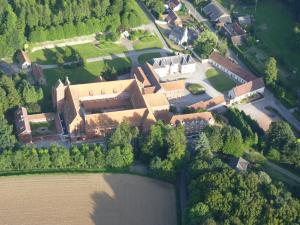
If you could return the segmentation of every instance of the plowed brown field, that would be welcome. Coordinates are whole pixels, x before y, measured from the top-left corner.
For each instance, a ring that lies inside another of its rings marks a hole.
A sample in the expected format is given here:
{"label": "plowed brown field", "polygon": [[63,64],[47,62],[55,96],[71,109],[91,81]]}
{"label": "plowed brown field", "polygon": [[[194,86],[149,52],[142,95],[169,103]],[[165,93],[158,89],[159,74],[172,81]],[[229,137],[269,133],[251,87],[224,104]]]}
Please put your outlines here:
{"label": "plowed brown field", "polygon": [[0,225],[88,225],[92,224],[103,225],[176,225],[176,201],[175,192],[173,186],[163,182],[148,178],[139,176],[124,174],[85,174],[75,175],[72,174],[68,175],[48,175],[5,177],[0,177]]}

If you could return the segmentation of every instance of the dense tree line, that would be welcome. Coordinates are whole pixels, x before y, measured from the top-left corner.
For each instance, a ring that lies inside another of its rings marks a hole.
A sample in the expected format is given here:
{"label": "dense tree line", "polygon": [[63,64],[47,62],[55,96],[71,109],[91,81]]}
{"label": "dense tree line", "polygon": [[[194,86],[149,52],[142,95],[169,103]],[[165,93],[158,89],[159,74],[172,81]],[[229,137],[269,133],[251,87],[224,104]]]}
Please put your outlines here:
{"label": "dense tree line", "polygon": [[262,141],[263,136],[264,138],[264,132],[259,126],[257,122],[251,119],[251,117],[245,114],[244,111],[241,111],[235,108],[230,108],[226,111],[225,115],[228,119],[230,125],[235,127],[239,129],[241,133],[244,140],[244,143],[249,147],[253,146],[257,144],[258,144],[258,138]]}
{"label": "dense tree line", "polygon": [[[139,129],[130,127],[126,122],[122,122],[117,128],[107,139],[104,145],[88,144],[83,144],[79,146],[74,145],[70,149],[63,147],[52,146],[49,148],[34,148],[26,146],[19,148],[11,148],[8,143],[6,147],[4,143],[12,141],[7,136],[3,135],[0,128],[0,141],[5,148],[0,153],[0,171],[5,172],[20,170],[25,170],[62,169],[82,169],[89,168],[105,170],[108,169],[123,169],[132,165],[135,159],[141,159],[148,165],[153,175],[166,180],[173,181],[176,176],[176,172],[181,168],[182,161],[186,154],[186,140],[182,127],[175,128],[165,125],[161,121],[152,126],[150,133],[147,135],[139,135]],[[0,116],[0,125],[4,124]]]}
{"label": "dense tree line", "polygon": [[141,151],[140,154],[140,158],[145,162],[149,164],[153,175],[159,177],[169,180],[174,180],[176,176],[176,172],[181,168],[184,158],[186,155],[186,137],[184,131],[184,126],[179,126],[174,128],[169,125],[165,125],[160,121],[151,127],[150,134],[142,138],[140,146]]}
{"label": "dense tree line", "polygon": [[138,133],[137,129],[130,128],[127,123],[122,123],[108,139],[106,145],[87,144],[83,144],[79,146],[74,145],[70,149],[62,147],[52,146],[49,148],[42,148],[40,149],[24,146],[15,150],[4,150],[0,155],[0,171],[24,170],[41,169],[62,169],[75,168],[79,169],[90,168],[104,169],[125,168],[131,165],[134,160],[134,155],[132,143],[133,139],[137,137]]}
{"label": "dense tree line", "polygon": [[188,191],[189,195],[187,215],[186,216],[187,224],[191,225],[206,224],[258,224],[270,224],[274,225],[278,224],[298,224],[300,221],[300,203],[280,184],[275,184],[268,175],[262,171],[256,172],[252,171],[244,173],[239,173],[232,169],[218,158],[212,156],[209,145],[205,144],[198,148],[195,155],[191,159],[188,172],[189,176],[189,180]]}
{"label": "dense tree line", "polygon": [[43,92],[41,88],[37,88],[30,84],[26,79],[25,75],[16,75],[13,79],[5,75],[1,75],[0,80],[0,149],[13,148],[17,142],[15,137],[13,134],[13,127],[8,122],[8,120],[11,124],[14,120],[14,112],[17,107],[22,106],[26,106],[31,113],[40,112],[40,108],[39,103],[43,98]]}
{"label": "dense tree line", "polygon": [[144,2],[148,9],[150,9],[151,13],[158,19],[160,16],[165,10],[164,1],[162,0],[141,0]]}
{"label": "dense tree line", "polygon": [[33,42],[66,38],[97,32],[103,32],[107,31],[116,34],[119,28],[127,28],[137,26],[144,22],[145,19],[142,11],[134,0],[45,0],[0,0],[0,58],[10,55],[17,49],[22,47],[25,42],[26,38]]}
{"label": "dense tree line", "polygon": [[297,140],[289,124],[283,121],[276,121],[271,124],[267,133],[265,143],[265,152],[268,156],[270,158],[274,160],[289,164],[296,167],[300,168],[300,144]]}
{"label": "dense tree line", "polygon": [[222,127],[218,126],[210,126],[205,128],[204,131],[209,141],[210,146],[212,152],[219,152],[224,154],[237,156],[242,156],[244,153],[245,145],[241,132],[236,127],[228,126],[230,125],[226,125]]}

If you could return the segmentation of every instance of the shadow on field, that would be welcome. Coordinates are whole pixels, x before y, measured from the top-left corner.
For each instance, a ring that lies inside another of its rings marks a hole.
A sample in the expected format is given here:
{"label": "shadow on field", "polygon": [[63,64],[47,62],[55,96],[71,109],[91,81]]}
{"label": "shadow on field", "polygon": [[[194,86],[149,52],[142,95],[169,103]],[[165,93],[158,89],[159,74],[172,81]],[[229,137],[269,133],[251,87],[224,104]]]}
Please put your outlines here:
{"label": "shadow on field", "polygon": [[91,212],[90,217],[92,221],[95,225],[171,225],[176,224],[176,199],[174,190],[172,185],[154,179],[126,174],[103,174],[103,182],[98,184],[99,192],[95,192],[90,196],[93,206],[93,212]]}

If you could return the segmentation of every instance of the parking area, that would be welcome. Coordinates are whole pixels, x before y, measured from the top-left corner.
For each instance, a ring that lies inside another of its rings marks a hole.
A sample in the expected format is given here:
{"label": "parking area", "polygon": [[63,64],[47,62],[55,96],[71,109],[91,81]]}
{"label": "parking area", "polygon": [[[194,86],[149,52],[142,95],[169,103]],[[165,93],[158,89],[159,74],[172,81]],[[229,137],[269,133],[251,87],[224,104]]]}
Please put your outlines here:
{"label": "parking area", "polygon": [[280,120],[280,118],[273,112],[271,112],[265,108],[269,105],[265,98],[260,100],[251,103],[238,105],[236,106],[238,109],[243,111],[253,119],[257,121],[260,127],[265,131],[267,131],[271,123],[271,122]]}
{"label": "parking area", "polygon": [[169,75],[162,79],[160,80],[165,81],[176,80],[181,79],[185,79],[185,83],[187,84],[194,83],[199,84],[204,87],[206,92],[204,94],[198,95],[193,95],[187,90],[185,90],[185,96],[181,98],[173,100],[170,101],[171,104],[175,104],[179,107],[182,107],[190,105],[200,101],[204,101],[217,96],[222,95],[222,93],[221,93],[215,89],[213,87],[206,78],[205,73],[209,68],[211,68],[209,64],[207,63],[203,63],[197,62],[196,65],[196,69],[194,73],[186,74],[175,74]]}

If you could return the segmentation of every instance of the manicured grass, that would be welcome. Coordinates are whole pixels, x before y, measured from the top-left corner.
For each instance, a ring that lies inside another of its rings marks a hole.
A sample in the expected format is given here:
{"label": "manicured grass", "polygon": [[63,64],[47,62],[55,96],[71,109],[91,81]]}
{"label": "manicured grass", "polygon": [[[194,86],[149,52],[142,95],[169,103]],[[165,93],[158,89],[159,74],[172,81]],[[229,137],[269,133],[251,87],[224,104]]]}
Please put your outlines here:
{"label": "manicured grass", "polygon": [[[32,136],[39,136],[44,135],[55,134],[56,132],[55,121],[53,120],[54,121],[42,122],[38,122],[30,123],[30,125],[32,132]],[[44,129],[42,128],[46,129],[45,131],[41,131],[40,129]]]}
{"label": "manicured grass", "polygon": [[52,88],[56,83],[59,78],[64,81],[67,75],[72,84],[77,84],[93,82],[100,76],[102,72],[104,72],[107,67],[114,68],[120,75],[124,73],[129,71],[131,67],[131,60],[128,58],[116,58],[118,59],[100,61],[98,62],[88,63],[84,66],[75,66],[75,65],[70,68],[65,68],[61,67],[52,69],[48,69],[44,70],[44,72],[47,82],[47,86],[43,87],[44,93],[44,99],[42,106],[44,112],[51,111],[51,92]]}
{"label": "manicured grass", "polygon": [[29,54],[31,61],[40,63],[41,64],[57,64],[57,58],[56,56],[57,52],[62,53],[60,54],[65,55],[65,51],[68,47],[71,50],[72,54],[70,57],[64,57],[64,62],[72,61],[76,60],[76,54],[82,58],[85,59],[112,54],[117,54],[122,53],[127,51],[127,50],[124,46],[109,42],[104,42],[97,45],[90,43],[59,48],[49,49],[40,50],[35,52],[32,52]]}
{"label": "manicured grass", "polygon": [[293,34],[293,29],[296,23],[296,19],[285,5],[278,0],[266,0],[262,1],[259,1],[257,9],[255,16],[257,24],[255,25],[258,37],[263,41],[270,51],[272,55],[281,59],[286,64],[291,68],[296,67],[300,70],[300,56],[299,52],[295,51],[292,41],[288,41]]}
{"label": "manicured grass", "polygon": [[153,53],[147,53],[143,54],[138,57],[138,62],[141,64],[143,64],[148,61],[154,58],[161,57],[161,54],[157,52]]}
{"label": "manicured grass", "polygon": [[213,87],[217,90],[221,92],[225,92],[231,89],[236,86],[236,83],[234,82],[221,72],[215,69],[210,69],[206,71],[206,76],[209,81]]}
{"label": "manicured grass", "polygon": [[149,48],[163,48],[163,46],[161,42],[158,37],[153,35],[154,36],[141,37],[140,39],[133,42],[133,46],[135,50],[137,50]]}
{"label": "manicured grass", "polygon": [[199,95],[205,93],[205,88],[199,84],[195,83],[191,83],[186,85],[188,86],[186,87],[188,91],[189,91],[194,95]]}

